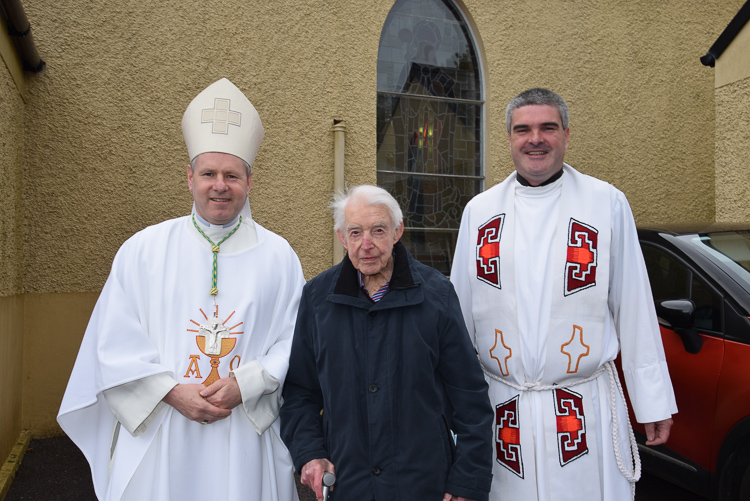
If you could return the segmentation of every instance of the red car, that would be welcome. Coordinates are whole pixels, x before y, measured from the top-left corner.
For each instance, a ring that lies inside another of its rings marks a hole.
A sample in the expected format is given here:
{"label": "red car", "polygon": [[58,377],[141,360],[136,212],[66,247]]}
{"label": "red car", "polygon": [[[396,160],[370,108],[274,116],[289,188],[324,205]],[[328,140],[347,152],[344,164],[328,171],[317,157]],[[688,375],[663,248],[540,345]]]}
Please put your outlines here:
{"label": "red car", "polygon": [[713,500],[750,500],[750,234],[749,225],[741,228],[716,227],[671,229],[639,229],[639,237],[651,284],[667,360],[679,411],[675,416],[670,438],[665,446],[645,447],[644,429],[630,415],[638,438],[643,470]]}

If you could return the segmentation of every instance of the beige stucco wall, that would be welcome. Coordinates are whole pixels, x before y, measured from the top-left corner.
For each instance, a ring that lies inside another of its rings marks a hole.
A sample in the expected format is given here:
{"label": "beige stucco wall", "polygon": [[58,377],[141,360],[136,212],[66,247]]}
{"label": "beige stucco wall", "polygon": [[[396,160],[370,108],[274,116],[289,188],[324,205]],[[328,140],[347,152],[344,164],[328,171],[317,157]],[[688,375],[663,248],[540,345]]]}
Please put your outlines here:
{"label": "beige stucco wall", "polygon": [[4,462],[22,430],[23,369],[23,298],[19,294],[18,295],[0,296],[0,379],[0,403],[0,461]]}
{"label": "beige stucco wall", "polygon": [[24,304],[24,335],[23,352],[24,364],[22,373],[24,382],[23,391],[23,428],[33,431],[35,437],[44,437],[54,435],[59,433],[56,417],[83,334],[99,293],[87,293],[45,294],[26,294]]}
{"label": "beige stucco wall", "polygon": [[[333,183],[333,119],[346,119],[346,180],[351,184],[375,181],[376,61],[380,31],[393,2],[312,2],[280,0],[269,2],[218,2],[37,0],[23,2],[47,70],[29,80],[24,126],[23,215],[23,290],[25,297],[23,426],[45,432],[55,429],[54,416],[89,311],[106,278],[113,255],[124,240],[147,225],[189,212],[190,200],[184,176],[187,159],[179,127],[182,112],[192,97],[208,84],[226,75],[254,102],[266,127],[266,138],[256,160],[251,202],[255,219],[288,239],[299,255],[308,279],[329,266],[332,256],[331,220],[326,209]],[[547,86],[565,96],[571,107],[571,144],[567,160],[580,170],[609,180],[628,194],[638,222],[705,220],[714,218],[714,74],[697,61],[741,6],[744,0],[709,0],[701,2],[634,0],[627,2],[546,0],[465,0],[464,5],[480,44],[486,87],[486,166],[489,187],[512,171],[504,123],[504,107],[511,97],[529,86]]]}
{"label": "beige stucco wall", "polygon": [[19,91],[8,68],[19,61],[5,61],[8,54],[13,55],[13,49],[7,40],[0,39],[0,51],[4,55],[0,62],[0,138],[0,382],[0,461],[4,461],[18,437],[22,424],[23,317],[22,276],[23,263],[22,248],[22,169],[25,107]]}
{"label": "beige stucco wall", "polygon": [[716,117],[715,167],[716,189],[716,221],[729,222],[745,223],[750,222],[750,148],[750,55],[750,26],[746,25],[716,61],[716,91],[715,95]]}
{"label": "beige stucco wall", "polygon": [[[29,293],[99,291],[114,253],[127,236],[149,224],[188,212],[190,199],[184,181],[185,152],[179,128],[180,117],[189,100],[208,83],[226,75],[250,96],[266,125],[266,137],[256,162],[251,201],[257,220],[291,240],[309,277],[327,267],[330,261],[329,219],[325,207],[332,187],[332,119],[343,118],[347,124],[347,181],[354,183],[375,181],[375,97],[378,38],[392,2],[220,2],[186,6],[183,1],[111,3],[43,0],[26,6],[48,68],[29,88],[34,102],[30,108],[25,193],[27,225],[40,230],[29,233],[25,285]],[[689,5],[679,0],[655,4],[651,1],[601,2],[600,8],[563,1],[465,2],[484,48],[488,116],[487,139],[489,185],[511,172],[504,125],[504,107],[510,97],[532,84],[552,87],[569,100],[572,109],[571,164],[612,181],[629,194],[640,220],[713,218],[713,91],[713,74],[697,60],[743,2],[739,0],[716,0]],[[677,173],[682,182],[671,183]]]}
{"label": "beige stucco wall", "polygon": [[571,140],[567,160],[580,170],[612,182],[628,196],[638,223],[677,221],[712,220],[714,215],[713,141],[714,107],[710,88],[713,83],[713,72],[699,63],[700,58],[744,2],[738,1],[694,2],[670,1],[597,2],[596,6],[574,2],[485,2],[477,23],[483,35],[490,72],[490,103],[493,143],[503,144],[492,163],[505,175],[513,168],[505,150],[506,132],[500,125],[506,103],[518,90],[534,85],[548,86],[566,98],[571,109]]}

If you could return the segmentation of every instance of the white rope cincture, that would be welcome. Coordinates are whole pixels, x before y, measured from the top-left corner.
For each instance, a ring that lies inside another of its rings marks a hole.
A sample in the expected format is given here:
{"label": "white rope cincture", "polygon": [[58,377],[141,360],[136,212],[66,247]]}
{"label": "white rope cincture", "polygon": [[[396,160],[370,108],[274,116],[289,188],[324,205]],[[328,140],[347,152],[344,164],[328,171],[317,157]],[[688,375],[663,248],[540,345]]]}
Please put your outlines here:
{"label": "white rope cincture", "polygon": [[[641,478],[641,463],[637,444],[627,411],[627,405],[619,378],[612,360],[607,362],[588,377],[563,385],[542,385],[537,382],[526,382],[522,385],[503,379],[486,369],[480,358],[479,362],[484,374],[494,380],[504,384],[519,391],[547,391],[574,387],[594,380],[607,370],[610,381],[610,396],[609,400],[612,419],[612,433],[613,447],[617,465],[619,470],[631,485],[633,500],[635,495],[635,483]],[[616,405],[617,401],[617,391],[622,399],[625,410],[631,450],[633,457],[633,468],[631,472],[625,465],[621,454],[619,442],[618,417]]]}

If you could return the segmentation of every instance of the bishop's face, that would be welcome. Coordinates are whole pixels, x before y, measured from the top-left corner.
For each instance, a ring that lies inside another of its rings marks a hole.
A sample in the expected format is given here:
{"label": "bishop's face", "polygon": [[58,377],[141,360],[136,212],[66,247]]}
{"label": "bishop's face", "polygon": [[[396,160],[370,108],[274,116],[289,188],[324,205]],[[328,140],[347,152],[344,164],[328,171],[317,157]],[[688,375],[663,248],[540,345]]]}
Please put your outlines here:
{"label": "bishop's face", "polygon": [[539,185],[548,179],[562,168],[564,156],[567,149],[570,129],[563,129],[560,116],[556,107],[549,105],[527,105],[513,111],[509,139],[512,159],[519,174],[533,185]]}
{"label": "bishop's face", "polygon": [[230,154],[213,152],[200,154],[196,159],[194,171],[188,164],[187,173],[188,185],[193,197],[198,214],[211,224],[220,225],[231,223],[241,211],[247,199],[252,183],[252,174],[248,175],[245,164],[240,158]]}

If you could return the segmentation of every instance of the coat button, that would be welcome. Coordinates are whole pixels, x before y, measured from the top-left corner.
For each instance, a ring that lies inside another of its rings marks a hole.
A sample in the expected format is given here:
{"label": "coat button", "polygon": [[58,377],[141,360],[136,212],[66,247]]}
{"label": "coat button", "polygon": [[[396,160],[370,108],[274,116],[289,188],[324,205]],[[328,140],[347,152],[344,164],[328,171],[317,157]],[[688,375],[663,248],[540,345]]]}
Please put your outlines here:
{"label": "coat button", "polygon": [[372,473],[377,476],[381,474],[380,473],[383,471],[378,467],[375,467],[372,469]]}
{"label": "coat button", "polygon": [[376,393],[378,391],[378,387],[374,384],[369,386],[369,392],[372,393]]}
{"label": "coat button", "polygon": [[375,317],[377,314],[377,312],[375,311],[370,311],[369,314],[370,317]]}

